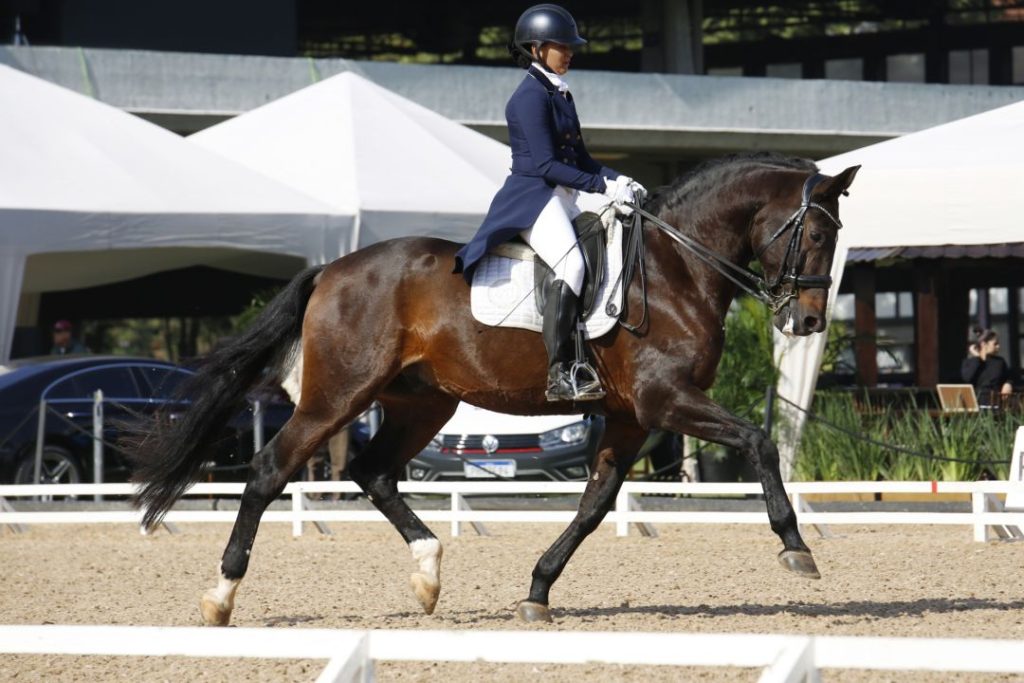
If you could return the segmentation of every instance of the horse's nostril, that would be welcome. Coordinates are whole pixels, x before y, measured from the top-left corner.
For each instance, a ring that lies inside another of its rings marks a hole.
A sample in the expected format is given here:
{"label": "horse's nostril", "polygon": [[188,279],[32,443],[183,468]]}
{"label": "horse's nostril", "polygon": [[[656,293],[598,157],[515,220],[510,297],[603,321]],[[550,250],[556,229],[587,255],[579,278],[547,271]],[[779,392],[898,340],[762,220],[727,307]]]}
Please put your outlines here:
{"label": "horse's nostril", "polygon": [[804,319],[804,324],[805,328],[812,331],[817,329],[818,318],[814,316],[806,316]]}

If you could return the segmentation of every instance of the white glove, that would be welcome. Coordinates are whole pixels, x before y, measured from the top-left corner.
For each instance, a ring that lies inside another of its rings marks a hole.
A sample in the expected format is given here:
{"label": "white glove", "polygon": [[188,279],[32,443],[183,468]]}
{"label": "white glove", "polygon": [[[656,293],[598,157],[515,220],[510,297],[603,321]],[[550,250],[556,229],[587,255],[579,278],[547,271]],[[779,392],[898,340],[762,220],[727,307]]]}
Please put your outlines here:
{"label": "white glove", "polygon": [[610,199],[612,204],[615,204],[618,209],[622,210],[629,211],[628,207],[624,207],[626,202],[635,203],[634,190],[630,187],[634,181],[627,176],[622,175],[612,180],[606,179],[606,188],[603,194]]}
{"label": "white glove", "polygon": [[644,197],[648,196],[648,192],[642,184],[637,181],[633,180],[630,185],[630,188],[639,202],[642,202]]}

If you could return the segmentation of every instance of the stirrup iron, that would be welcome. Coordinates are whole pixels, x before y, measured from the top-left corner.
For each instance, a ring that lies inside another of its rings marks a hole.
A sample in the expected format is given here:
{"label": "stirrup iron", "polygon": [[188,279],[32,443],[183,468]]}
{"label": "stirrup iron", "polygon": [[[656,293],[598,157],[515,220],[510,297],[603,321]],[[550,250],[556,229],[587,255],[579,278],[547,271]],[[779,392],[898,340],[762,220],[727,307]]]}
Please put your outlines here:
{"label": "stirrup iron", "polygon": [[577,321],[575,333],[575,360],[568,370],[569,380],[573,390],[573,401],[580,401],[602,399],[606,394],[601,384],[597,371],[588,361],[584,347],[585,327],[583,321]]}

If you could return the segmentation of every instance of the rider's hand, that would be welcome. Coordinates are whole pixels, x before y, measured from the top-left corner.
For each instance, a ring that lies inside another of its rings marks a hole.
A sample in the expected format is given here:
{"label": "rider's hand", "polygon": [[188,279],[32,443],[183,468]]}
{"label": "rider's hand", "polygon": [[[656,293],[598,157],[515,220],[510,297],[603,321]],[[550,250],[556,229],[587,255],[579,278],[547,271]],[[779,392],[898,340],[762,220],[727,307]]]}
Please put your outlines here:
{"label": "rider's hand", "polygon": [[606,179],[606,188],[603,194],[610,199],[612,203],[621,208],[627,202],[634,202],[635,198],[631,185],[634,181],[627,176],[621,175],[612,180]]}
{"label": "rider's hand", "polygon": [[642,198],[648,195],[648,191],[642,184],[635,180],[632,180],[630,186],[631,190],[633,191],[634,195],[637,199],[642,201]]}

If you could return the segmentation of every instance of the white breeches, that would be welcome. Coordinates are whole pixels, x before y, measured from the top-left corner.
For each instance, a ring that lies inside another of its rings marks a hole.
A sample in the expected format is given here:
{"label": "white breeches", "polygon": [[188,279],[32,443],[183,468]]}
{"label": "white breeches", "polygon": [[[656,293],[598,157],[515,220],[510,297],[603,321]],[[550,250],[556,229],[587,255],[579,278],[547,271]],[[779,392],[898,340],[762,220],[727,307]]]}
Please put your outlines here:
{"label": "white breeches", "polygon": [[555,279],[565,281],[577,296],[581,293],[585,270],[583,258],[576,241],[576,237],[571,222],[584,210],[595,210],[600,202],[601,195],[593,195],[579,192],[559,185],[531,228],[520,233],[523,238],[555,273]]}

